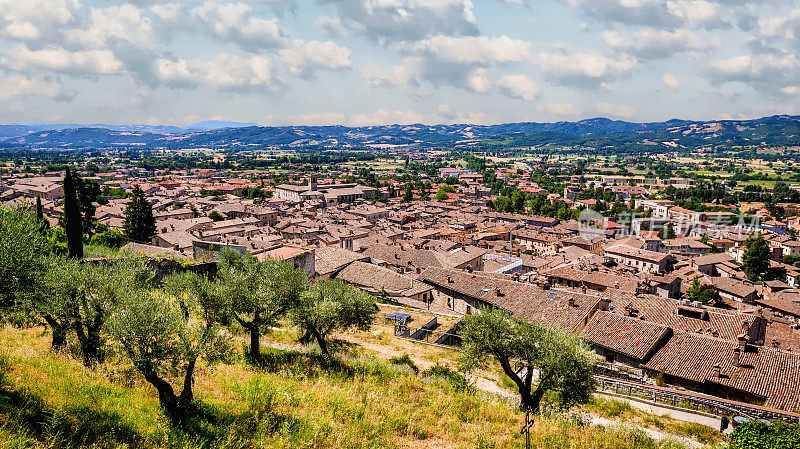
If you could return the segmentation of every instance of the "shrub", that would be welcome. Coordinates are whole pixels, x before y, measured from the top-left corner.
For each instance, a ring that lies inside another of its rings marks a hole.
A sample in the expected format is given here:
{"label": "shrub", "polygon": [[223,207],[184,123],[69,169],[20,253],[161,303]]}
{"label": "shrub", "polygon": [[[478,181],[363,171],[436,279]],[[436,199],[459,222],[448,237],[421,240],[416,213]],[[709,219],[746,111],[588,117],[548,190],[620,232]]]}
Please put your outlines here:
{"label": "shrub", "polygon": [[402,356],[396,357],[392,357],[389,361],[390,364],[395,365],[403,365],[407,366],[412,370],[415,375],[419,374],[419,369],[413,361],[408,354],[403,354]]}
{"label": "shrub", "polygon": [[800,423],[796,423],[789,425],[781,421],[776,421],[768,424],[762,421],[751,420],[737,426],[731,436],[730,443],[730,449],[781,449],[800,448]]}
{"label": "shrub", "polygon": [[422,377],[433,378],[440,378],[448,381],[452,389],[457,392],[466,392],[470,393],[474,392],[474,385],[463,375],[437,363],[427,370],[422,373]]}

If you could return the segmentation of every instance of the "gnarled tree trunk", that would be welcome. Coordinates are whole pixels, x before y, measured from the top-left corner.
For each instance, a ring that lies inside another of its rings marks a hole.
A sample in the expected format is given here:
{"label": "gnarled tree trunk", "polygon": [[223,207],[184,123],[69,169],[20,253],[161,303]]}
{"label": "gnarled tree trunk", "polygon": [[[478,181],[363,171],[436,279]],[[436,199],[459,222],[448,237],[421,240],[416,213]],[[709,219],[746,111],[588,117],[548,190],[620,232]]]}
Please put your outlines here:
{"label": "gnarled tree trunk", "polygon": [[61,322],[51,315],[48,314],[43,317],[51,329],[52,333],[51,350],[56,351],[62,350],[66,346],[67,332],[69,328],[69,324]]}

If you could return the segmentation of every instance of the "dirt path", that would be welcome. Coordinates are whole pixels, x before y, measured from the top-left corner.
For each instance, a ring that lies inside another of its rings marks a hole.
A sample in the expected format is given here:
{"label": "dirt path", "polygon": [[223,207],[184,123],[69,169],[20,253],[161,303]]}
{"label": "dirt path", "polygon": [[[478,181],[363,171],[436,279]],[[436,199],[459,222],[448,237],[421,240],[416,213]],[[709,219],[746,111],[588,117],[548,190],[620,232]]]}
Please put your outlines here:
{"label": "dirt path", "polygon": [[[406,340],[393,341],[393,346],[384,343],[374,342],[349,334],[341,334],[336,338],[355,344],[385,360],[407,354],[421,370],[425,370],[437,363],[452,366],[456,361],[444,357],[436,361],[431,361],[431,348]],[[637,427],[655,440],[668,440],[677,441],[693,449],[701,448],[703,444],[691,438],[669,433],[627,422],[616,421],[593,414],[584,414],[589,423],[609,427]],[[507,403],[512,404],[518,401],[516,394],[508,389],[499,386],[496,381],[491,379],[494,373],[484,372],[477,372],[467,377],[474,382],[476,388],[490,396],[498,398]],[[719,422],[704,416],[697,416],[671,409],[667,410],[647,404],[642,404],[635,401],[625,401],[649,413],[660,415],[666,414],[675,419],[708,425],[713,428],[718,428]],[[298,349],[298,346],[275,342],[264,342],[264,345],[282,349]],[[444,349],[436,348],[436,350],[444,352]],[[703,423],[697,420],[702,418]],[[625,400],[613,397],[617,400]]]}

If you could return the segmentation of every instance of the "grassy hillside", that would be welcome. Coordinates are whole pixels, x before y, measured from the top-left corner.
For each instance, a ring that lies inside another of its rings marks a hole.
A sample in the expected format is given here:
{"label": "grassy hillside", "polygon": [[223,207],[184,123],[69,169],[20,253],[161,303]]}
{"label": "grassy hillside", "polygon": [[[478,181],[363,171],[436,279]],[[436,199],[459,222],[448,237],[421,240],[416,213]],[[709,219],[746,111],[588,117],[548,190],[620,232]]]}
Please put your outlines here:
{"label": "grassy hillside", "polygon": [[[326,363],[312,354],[293,351],[270,350],[262,367],[255,369],[240,358],[200,369],[196,378],[199,412],[184,431],[173,429],[161,415],[155,391],[139,377],[131,367],[114,363],[113,347],[109,362],[92,371],[68,354],[50,354],[48,336],[39,328],[22,330],[5,327],[0,333],[0,449],[13,448],[75,447],[186,448],[270,448],[274,447],[367,448],[383,447],[440,448],[524,448],[524,441],[519,432],[523,418],[519,412],[499,402],[489,401],[445,377],[416,376],[408,366],[392,364],[358,352],[340,356],[336,363]],[[534,448],[679,448],[684,446],[670,441],[656,442],[640,430],[587,425],[576,418],[540,418],[531,434]]]}

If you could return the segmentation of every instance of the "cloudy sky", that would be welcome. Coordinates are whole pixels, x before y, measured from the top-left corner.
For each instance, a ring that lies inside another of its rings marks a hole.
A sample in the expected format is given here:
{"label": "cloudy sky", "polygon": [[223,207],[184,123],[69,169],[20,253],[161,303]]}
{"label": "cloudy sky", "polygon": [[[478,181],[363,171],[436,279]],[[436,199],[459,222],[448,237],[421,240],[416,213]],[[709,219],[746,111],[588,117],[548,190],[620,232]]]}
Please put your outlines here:
{"label": "cloudy sky", "polygon": [[746,118],[777,114],[800,114],[800,0],[198,0],[163,1],[155,0],[0,0],[0,122],[187,124],[206,119],[225,119],[270,124],[484,123],[574,120],[599,116],[638,121],[653,121],[674,118],[699,119]]}

